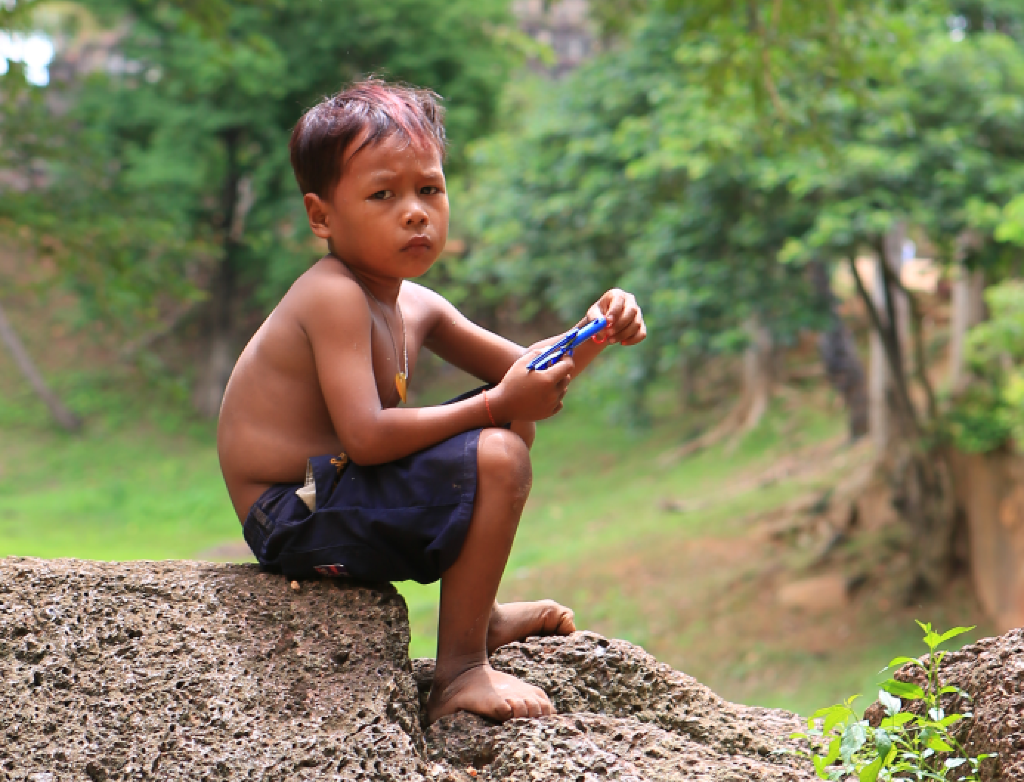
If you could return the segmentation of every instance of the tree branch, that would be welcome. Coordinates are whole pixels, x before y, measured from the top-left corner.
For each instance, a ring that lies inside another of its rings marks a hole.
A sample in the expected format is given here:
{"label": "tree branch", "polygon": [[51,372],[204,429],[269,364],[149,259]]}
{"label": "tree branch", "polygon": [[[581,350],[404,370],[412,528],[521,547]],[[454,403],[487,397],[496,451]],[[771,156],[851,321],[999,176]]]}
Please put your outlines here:
{"label": "tree branch", "polygon": [[49,388],[28,354],[23,344],[7,318],[4,310],[0,306],[0,336],[22,373],[28,380],[39,398],[45,403],[54,419],[67,431],[75,432],[81,429],[83,422],[67,408],[63,404]]}
{"label": "tree branch", "polygon": [[748,0],[748,15],[760,41],[761,77],[774,109],[781,119],[785,120],[786,114],[775,83],[771,73],[770,43],[769,36],[756,6],[757,0]]}
{"label": "tree branch", "polygon": [[898,374],[899,368],[899,357],[890,341],[892,334],[888,328],[883,324],[873,301],[857,269],[855,257],[851,254],[847,260],[860,297],[867,310],[874,329],[880,336],[886,357],[894,376],[897,380],[897,390],[901,405],[907,414],[909,422],[915,433],[920,433],[920,428],[915,411],[909,397],[905,383],[900,383]]}
{"label": "tree branch", "polygon": [[897,275],[885,263],[884,272],[889,279],[906,298],[910,310],[912,330],[914,365],[914,377],[921,385],[926,396],[926,403],[929,420],[934,421],[937,417],[937,404],[934,390],[930,381],[927,377],[923,343],[922,316],[916,298],[904,285]]}

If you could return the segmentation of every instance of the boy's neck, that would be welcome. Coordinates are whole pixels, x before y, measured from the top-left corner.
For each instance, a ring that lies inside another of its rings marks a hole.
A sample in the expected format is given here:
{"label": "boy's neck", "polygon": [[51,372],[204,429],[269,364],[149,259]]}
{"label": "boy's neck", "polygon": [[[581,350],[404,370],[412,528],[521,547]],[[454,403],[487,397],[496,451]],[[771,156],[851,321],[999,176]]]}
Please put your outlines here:
{"label": "boy's neck", "polygon": [[403,278],[383,278],[361,272],[345,261],[328,243],[328,252],[327,256],[342,264],[361,286],[380,302],[394,305],[397,301]]}

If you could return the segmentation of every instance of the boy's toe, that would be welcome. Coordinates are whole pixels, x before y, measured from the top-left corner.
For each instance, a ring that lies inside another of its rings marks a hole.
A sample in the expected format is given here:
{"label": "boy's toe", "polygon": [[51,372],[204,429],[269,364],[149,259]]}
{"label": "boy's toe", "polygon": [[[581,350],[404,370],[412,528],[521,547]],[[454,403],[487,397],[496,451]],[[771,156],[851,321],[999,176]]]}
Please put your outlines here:
{"label": "boy's toe", "polygon": [[574,620],[574,614],[572,610],[566,609],[559,622],[556,634],[561,635],[567,635],[576,631],[576,628]]}

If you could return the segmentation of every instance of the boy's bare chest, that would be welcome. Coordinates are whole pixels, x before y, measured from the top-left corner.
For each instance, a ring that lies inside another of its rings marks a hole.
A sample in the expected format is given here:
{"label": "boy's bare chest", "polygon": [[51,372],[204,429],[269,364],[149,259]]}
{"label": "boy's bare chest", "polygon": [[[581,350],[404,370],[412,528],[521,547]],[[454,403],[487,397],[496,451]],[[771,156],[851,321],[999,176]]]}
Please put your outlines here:
{"label": "boy's bare chest", "polygon": [[381,312],[378,306],[371,310],[371,363],[381,405],[386,408],[397,407],[402,401],[401,392],[407,389],[415,371],[420,349],[424,342],[426,325],[424,316],[416,307],[402,302],[401,317],[394,320]]}

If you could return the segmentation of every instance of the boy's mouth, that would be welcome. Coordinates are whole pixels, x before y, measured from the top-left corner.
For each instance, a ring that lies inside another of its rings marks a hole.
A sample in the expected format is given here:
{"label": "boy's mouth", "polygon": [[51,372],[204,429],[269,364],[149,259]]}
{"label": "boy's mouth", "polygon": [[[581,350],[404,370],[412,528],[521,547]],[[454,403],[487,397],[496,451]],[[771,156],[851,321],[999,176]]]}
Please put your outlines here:
{"label": "boy's mouth", "polygon": [[402,249],[406,250],[418,247],[424,247],[428,248],[432,246],[430,239],[425,235],[420,234],[413,237],[404,245]]}

